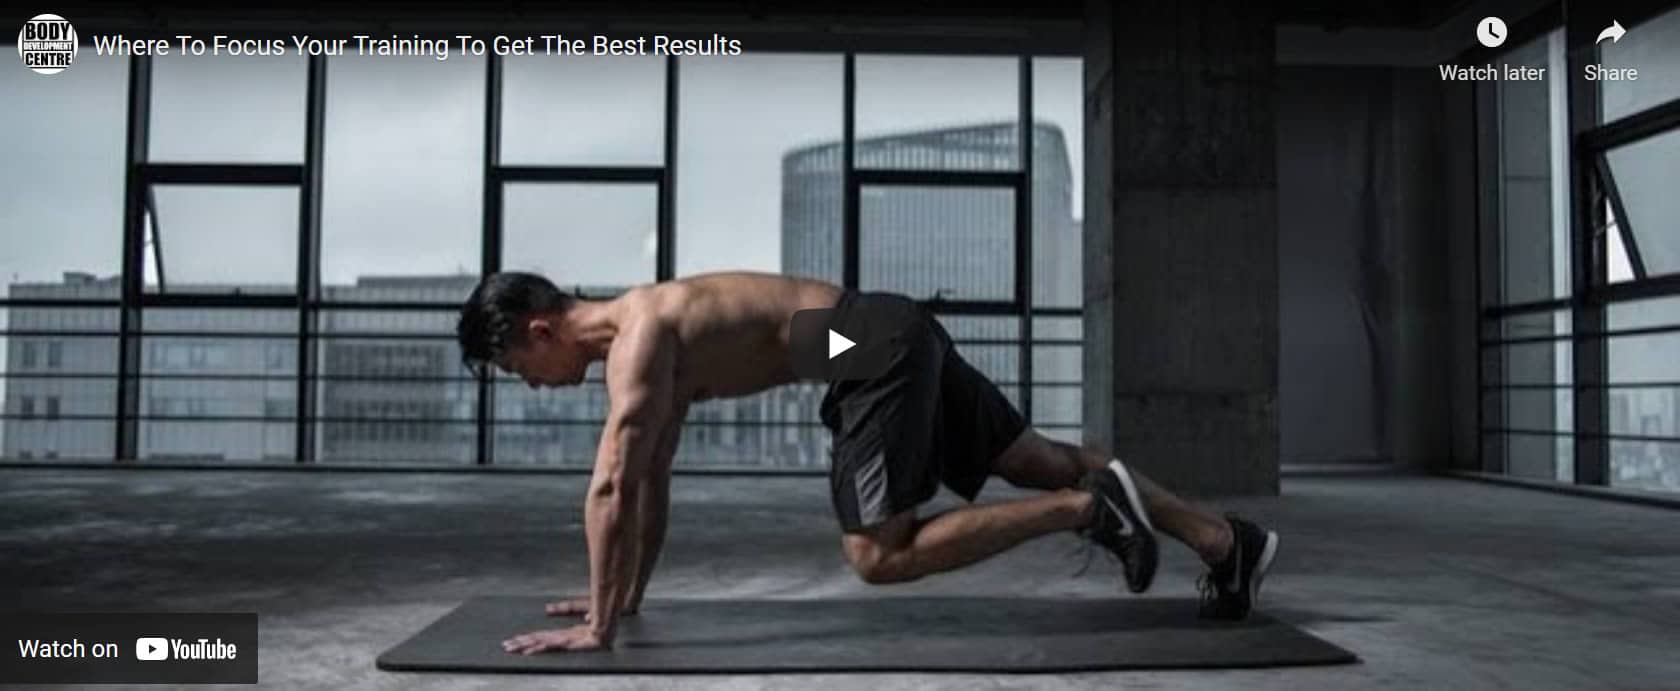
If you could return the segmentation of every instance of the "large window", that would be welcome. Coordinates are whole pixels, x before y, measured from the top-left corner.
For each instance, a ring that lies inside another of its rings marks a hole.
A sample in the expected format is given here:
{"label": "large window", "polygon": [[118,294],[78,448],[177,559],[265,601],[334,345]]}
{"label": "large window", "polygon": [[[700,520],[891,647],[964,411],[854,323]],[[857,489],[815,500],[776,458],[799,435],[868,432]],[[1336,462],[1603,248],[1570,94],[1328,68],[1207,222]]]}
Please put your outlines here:
{"label": "large window", "polygon": [[606,414],[607,399],[602,367],[598,364],[590,368],[582,385],[563,389],[532,390],[516,378],[498,375],[493,383],[494,403],[496,411],[495,458],[498,464],[539,465],[580,468],[593,467]]}
{"label": "large window", "polygon": [[[73,68],[47,78],[24,69],[0,69],[0,91],[7,105],[0,112],[0,159],[7,162],[0,174],[0,382],[0,458],[109,459],[113,457],[118,279],[121,269],[122,224],[128,61],[92,55],[88,50],[78,57]],[[109,301],[110,307],[53,306],[54,301]],[[55,419],[47,419],[47,403],[58,401]],[[28,306],[8,306],[11,300],[32,301]]]}
{"label": "large window", "polygon": [[1082,435],[1083,329],[1083,246],[1082,242],[1084,125],[1083,61],[1077,58],[1040,58],[1032,60],[1032,105],[1035,123],[1032,192],[1032,299],[1034,304],[1032,378],[1033,422],[1041,431],[1069,442],[1080,443]]}
{"label": "large window", "polygon": [[[1487,82],[1483,86],[1497,93],[1499,205],[1498,242],[1502,281],[1496,304],[1516,304],[1557,298],[1569,293],[1567,215],[1560,204],[1566,196],[1561,140],[1565,131],[1563,95],[1558,78],[1544,80]],[[1531,42],[1507,54],[1504,64],[1545,69],[1547,74],[1556,75],[1564,71],[1561,48],[1563,37],[1561,30]]]}
{"label": "large window", "polygon": [[[501,233],[501,269],[536,272],[589,298],[611,297],[635,285],[663,279],[669,226],[663,212],[667,187],[667,59],[651,57],[561,59],[520,57],[503,60],[499,158],[490,169],[492,193],[501,199],[490,221]],[[606,393],[599,364],[580,386],[559,390],[533,391],[517,378],[496,374],[490,382],[493,427],[491,457],[495,463],[587,468],[593,465],[606,408]]]}
{"label": "large window", "polygon": [[142,460],[197,461],[291,462],[295,457],[296,362],[288,358],[274,364],[270,351],[295,352],[297,312],[288,310],[253,310],[162,308],[147,310],[139,367],[140,415],[138,457]]}
{"label": "large window", "polygon": [[860,141],[853,152],[857,168],[892,169],[981,170],[1019,170],[1020,160],[1015,126],[1020,116],[1019,61],[1012,57],[975,57],[864,55],[856,59],[856,135]]}
{"label": "large window", "polygon": [[749,270],[788,273],[840,281],[841,169],[837,155],[811,159],[803,150],[810,145],[839,141],[842,133],[842,58],[833,55],[757,54],[723,60],[702,58],[681,60],[678,136],[676,274],[682,276],[717,270]]}
{"label": "large window", "polygon": [[290,186],[249,187],[226,185],[154,185],[151,192],[152,213],[147,214],[148,260],[146,264],[146,290],[153,292],[293,293],[296,289],[299,190]]}
{"label": "large window", "polygon": [[1505,317],[1493,323],[1484,350],[1484,376],[1498,385],[1483,392],[1483,420],[1495,440],[1487,447],[1494,452],[1490,460],[1508,474],[1537,479],[1573,481],[1573,372],[1574,360],[1569,311],[1553,310]]}
{"label": "large window", "polygon": [[[1680,491],[1680,303],[1680,229],[1671,173],[1680,167],[1680,90],[1674,75],[1680,74],[1680,10],[1628,26],[1631,39],[1577,48],[1576,62],[1638,71],[1638,80],[1575,81],[1566,94],[1561,80],[1501,83],[1484,94],[1484,153],[1493,153],[1494,167],[1484,166],[1484,214],[1482,358],[1484,468],[1514,475],[1645,490]],[[1548,67],[1548,74],[1561,74],[1565,48],[1559,32],[1507,53],[1504,62]],[[1592,113],[1593,122],[1571,122],[1566,113]],[[1571,208],[1570,200],[1584,200],[1586,208]]]}
{"label": "large window", "polygon": [[4,238],[0,259],[0,299],[13,295],[21,285],[65,285],[65,273],[86,274],[102,278],[115,277],[121,270],[121,251],[128,64],[125,60],[82,54],[71,68],[48,79],[24,69],[0,69],[0,93],[5,93],[6,107],[0,110],[0,159],[8,162],[0,176],[0,237]]}
{"label": "large window", "polygon": [[997,316],[960,318],[967,337],[958,335],[959,346],[988,372],[1041,430],[1072,441],[1081,437],[1080,232],[1077,223],[1083,122],[1082,69],[1079,59],[873,55],[856,58],[856,140],[854,149],[858,282],[861,288],[899,292],[929,301],[952,324],[956,314]]}
{"label": "large window", "polygon": [[1009,301],[1015,292],[1014,275],[1016,210],[1014,191],[1009,188],[894,186],[863,186],[860,191],[860,221],[861,287],[866,290],[884,290],[922,299]]}
{"label": "large window", "polygon": [[[113,451],[117,354],[116,309],[42,306],[0,308],[0,409],[0,458],[65,459],[111,459]],[[70,295],[77,285],[61,286],[20,286],[14,297]],[[81,284],[82,295],[97,294],[97,283]],[[53,352],[60,354],[56,363],[50,358]]]}
{"label": "large window", "polygon": [[1671,131],[1606,151],[1606,175],[1614,179],[1616,197],[1625,216],[1616,215],[1614,204],[1610,212],[1615,218],[1617,229],[1615,258],[1625,267],[1618,277],[1624,280],[1648,276],[1680,274],[1680,196],[1673,193],[1673,172],[1680,157],[1680,130]]}
{"label": "large window", "polygon": [[[0,453],[9,458],[118,458],[146,463],[502,464],[589,468],[608,403],[599,365],[581,387],[537,392],[502,374],[483,382],[460,366],[454,311],[485,267],[538,272],[587,297],[611,297],[636,284],[726,270],[781,272],[930,299],[963,353],[1052,435],[1078,438],[1081,64],[1077,58],[795,53],[720,58],[416,56],[78,58],[75,68],[46,81],[22,70],[0,70],[10,107],[0,153],[30,166],[6,185],[0,215],[8,240],[0,307]],[[807,382],[740,399],[695,404],[681,440],[680,466],[813,471],[826,467],[828,440],[817,411],[825,386]],[[130,72],[145,77],[144,118],[128,122]],[[138,250],[133,276],[122,277],[124,233]],[[142,156],[126,161],[131,127]]]}
{"label": "large window", "polygon": [[[177,53],[153,58],[149,158],[152,162],[177,163],[302,163],[304,156],[306,58],[299,56],[191,56]],[[79,58],[74,69],[81,69]]]}
{"label": "large window", "polygon": [[658,241],[657,225],[658,189],[654,185],[630,183],[510,183],[504,187],[503,269],[536,272],[564,286],[579,288],[591,295],[610,294],[630,286],[654,281]]}
{"label": "large window", "polygon": [[617,57],[571,56],[517,56],[504,59],[502,118],[502,163],[508,165],[546,165],[599,166],[660,165],[664,158],[664,113],[666,60],[655,56]]}
{"label": "large window", "polygon": [[[1605,479],[1612,486],[1647,490],[1680,491],[1680,356],[1680,255],[1680,205],[1673,191],[1674,170],[1680,169],[1680,117],[1673,115],[1680,106],[1680,9],[1628,27],[1639,40],[1601,43],[1598,56],[1606,67],[1639,69],[1639,79],[1601,83],[1599,94],[1603,127],[1581,154],[1596,162],[1597,175],[1583,182],[1601,217],[1607,260],[1605,286],[1595,286],[1594,297],[1604,297],[1603,319],[1606,337],[1586,343],[1604,362]],[[1661,126],[1617,136],[1614,127],[1639,117]]]}
{"label": "large window", "polygon": [[1083,61],[1076,58],[1037,58],[1032,61],[1035,134],[1033,177],[1033,303],[1041,307],[1078,309],[1082,301],[1082,240],[1080,220],[1083,216],[1083,108]]}
{"label": "large window", "polygon": [[[1497,261],[1482,300],[1494,310],[1516,306],[1525,311],[1484,322],[1482,418],[1485,462],[1509,474],[1531,478],[1568,481],[1574,478],[1573,371],[1570,312],[1543,304],[1570,295],[1571,275],[1566,156],[1562,146],[1568,126],[1561,78],[1532,81],[1487,82],[1480,86],[1491,109],[1484,117],[1492,132],[1495,156],[1482,172],[1494,180],[1491,227],[1484,227],[1490,258]],[[1502,64],[1545,69],[1548,76],[1564,73],[1563,31],[1556,31],[1513,49],[1501,58]]]}
{"label": "large window", "polygon": [[1638,79],[1599,82],[1601,121],[1607,123],[1663,104],[1680,97],[1680,61],[1680,11],[1672,10],[1653,19],[1628,27],[1629,33],[1620,40],[1598,43],[1599,61],[1606,68],[1639,70]]}
{"label": "large window", "polygon": [[[453,335],[454,311],[390,311],[342,309],[323,312],[313,353],[318,364],[316,377],[317,419],[314,428],[315,458],[324,463],[426,464],[459,465],[471,463],[475,456],[478,389],[475,379],[460,365],[460,352]],[[430,288],[441,293],[460,295],[471,289],[472,278]]]}
{"label": "large window", "polygon": [[327,298],[343,300],[426,301],[435,295],[414,285],[398,287],[367,279],[398,275],[407,277],[477,275],[480,263],[484,129],[484,58],[452,54],[448,59],[345,56],[328,59],[322,207],[321,278]]}
{"label": "large window", "polygon": [[1680,490],[1680,355],[1680,296],[1611,304],[1606,311],[1610,331],[1627,334],[1607,339],[1608,388],[1609,480],[1612,485],[1645,489]]}

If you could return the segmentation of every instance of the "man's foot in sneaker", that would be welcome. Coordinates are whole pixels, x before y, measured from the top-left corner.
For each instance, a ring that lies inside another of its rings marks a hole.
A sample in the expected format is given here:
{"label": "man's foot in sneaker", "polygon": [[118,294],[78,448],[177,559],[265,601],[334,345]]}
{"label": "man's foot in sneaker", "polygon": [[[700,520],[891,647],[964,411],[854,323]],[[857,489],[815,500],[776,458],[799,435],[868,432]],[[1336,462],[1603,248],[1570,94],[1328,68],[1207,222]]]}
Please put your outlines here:
{"label": "man's foot in sneaker", "polygon": [[1240,620],[1246,618],[1256,604],[1262,582],[1275,557],[1279,543],[1277,534],[1233,515],[1227,515],[1226,519],[1232,530],[1232,548],[1222,562],[1211,567],[1198,583],[1202,596],[1200,616],[1209,619]]}
{"label": "man's foot in sneaker", "polygon": [[1080,531],[1083,536],[1103,546],[1120,559],[1128,587],[1133,593],[1143,593],[1150,587],[1158,565],[1158,542],[1134,482],[1123,464],[1116,460],[1103,470],[1090,472],[1082,478],[1079,488],[1093,495],[1093,516],[1090,524]]}

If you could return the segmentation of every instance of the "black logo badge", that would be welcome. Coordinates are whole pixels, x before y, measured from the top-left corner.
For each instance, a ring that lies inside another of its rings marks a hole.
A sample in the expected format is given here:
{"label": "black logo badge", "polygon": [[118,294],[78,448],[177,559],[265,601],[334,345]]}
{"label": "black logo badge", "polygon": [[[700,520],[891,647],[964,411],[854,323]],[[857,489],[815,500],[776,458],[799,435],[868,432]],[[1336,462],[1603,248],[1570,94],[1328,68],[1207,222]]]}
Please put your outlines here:
{"label": "black logo badge", "polygon": [[49,75],[59,73],[70,66],[78,51],[78,43],[75,31],[68,20],[53,14],[40,14],[27,21],[18,34],[17,50],[23,65],[38,73]]}

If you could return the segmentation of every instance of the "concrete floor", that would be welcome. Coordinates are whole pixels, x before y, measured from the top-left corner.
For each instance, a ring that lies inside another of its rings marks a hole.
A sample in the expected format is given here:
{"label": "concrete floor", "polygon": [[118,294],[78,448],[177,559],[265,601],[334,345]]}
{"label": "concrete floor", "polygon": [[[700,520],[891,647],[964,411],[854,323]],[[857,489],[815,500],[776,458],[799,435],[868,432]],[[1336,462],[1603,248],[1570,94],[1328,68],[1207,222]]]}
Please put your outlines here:
{"label": "concrete floor", "polygon": [[[1674,512],[1457,480],[1391,475],[1285,478],[1284,497],[1221,503],[1275,525],[1284,537],[1280,560],[1267,585],[1265,610],[1357,653],[1365,662],[1352,666],[1245,671],[1040,675],[886,675],[599,677],[397,674],[375,670],[374,657],[472,595],[577,591],[585,585],[579,509],[584,478],[535,475],[144,471],[0,469],[0,610],[10,606],[260,612],[262,686],[282,689],[761,688],[842,689],[1113,688],[1299,689],[1308,688],[1672,688],[1680,673],[1680,533]],[[676,479],[672,531],[649,597],[821,597],[870,591],[843,564],[823,479],[686,477]],[[960,573],[893,588],[894,593],[1103,596],[1119,592],[1117,567],[1100,559],[1079,579],[1074,537],[1055,535]],[[1190,596],[1198,568],[1188,550],[1169,545],[1153,596]]]}

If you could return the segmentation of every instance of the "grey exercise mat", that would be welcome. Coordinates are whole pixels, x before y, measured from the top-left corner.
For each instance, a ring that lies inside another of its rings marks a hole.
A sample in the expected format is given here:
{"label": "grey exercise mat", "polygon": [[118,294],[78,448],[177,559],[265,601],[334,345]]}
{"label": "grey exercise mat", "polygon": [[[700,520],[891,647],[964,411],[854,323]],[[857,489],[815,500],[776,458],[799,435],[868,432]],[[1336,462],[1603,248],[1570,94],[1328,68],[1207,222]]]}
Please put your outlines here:
{"label": "grey exercise mat", "polygon": [[645,602],[641,615],[624,619],[613,650],[579,653],[554,652],[525,656],[503,652],[500,641],[523,632],[574,624],[577,618],[546,618],[541,597],[479,597],[470,600],[378,658],[377,666],[383,670],[551,673],[715,673],[890,671],[1043,672],[1134,669],[1258,667],[1352,663],[1358,657],[1337,646],[1258,612],[1244,623],[1217,623],[1197,620],[1195,601],[1185,599],[1116,598],[1112,599],[904,598],[801,600],[666,600]]}

